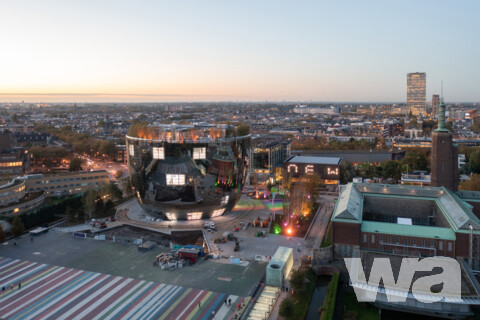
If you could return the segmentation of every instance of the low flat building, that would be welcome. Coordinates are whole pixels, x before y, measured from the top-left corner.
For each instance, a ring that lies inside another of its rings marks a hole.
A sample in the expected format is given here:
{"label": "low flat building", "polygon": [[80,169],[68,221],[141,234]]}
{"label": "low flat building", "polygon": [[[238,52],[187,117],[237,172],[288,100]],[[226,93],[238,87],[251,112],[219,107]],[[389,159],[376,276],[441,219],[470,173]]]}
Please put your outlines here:
{"label": "low flat building", "polygon": [[97,171],[92,171],[74,172],[54,174],[45,175],[41,174],[34,174],[16,178],[25,181],[26,192],[31,192],[44,191],[47,197],[52,196],[63,196],[83,193],[91,189],[97,190],[102,184],[106,184],[110,183],[108,170],[101,170]]}
{"label": "low flat building", "polygon": [[309,175],[313,175],[315,174],[319,176],[322,184],[339,184],[342,158],[338,157],[326,157],[304,156],[292,156],[283,163],[284,179],[287,175],[291,177],[294,182],[305,180]]}
{"label": "low flat building", "polygon": [[413,171],[415,172],[407,173],[402,173],[401,178],[401,184],[414,185],[425,186],[429,186],[431,183],[431,176],[425,171]]}
{"label": "low flat building", "polygon": [[336,158],[341,157],[345,161],[352,163],[356,167],[363,164],[377,165],[381,165],[383,162],[391,160],[401,160],[405,155],[405,151],[401,150],[392,151],[382,150],[292,150],[292,155],[306,156],[325,157],[332,157]]}
{"label": "low flat building", "polygon": [[6,216],[17,215],[35,208],[43,203],[45,196],[44,192],[39,192],[27,193],[26,190],[25,181],[15,179],[7,183],[0,185],[0,216]]}

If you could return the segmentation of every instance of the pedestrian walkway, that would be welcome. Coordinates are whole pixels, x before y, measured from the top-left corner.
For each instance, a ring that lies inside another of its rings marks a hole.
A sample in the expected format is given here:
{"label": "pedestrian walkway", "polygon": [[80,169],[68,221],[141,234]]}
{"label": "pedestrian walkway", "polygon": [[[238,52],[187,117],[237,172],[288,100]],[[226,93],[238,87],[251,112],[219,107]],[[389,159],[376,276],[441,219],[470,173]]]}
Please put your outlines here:
{"label": "pedestrian walkway", "polygon": [[[239,299],[239,297],[234,295],[230,295],[224,299],[224,303],[215,315],[213,319],[218,320],[227,319],[228,315],[232,314],[233,310],[235,307],[235,303],[231,303],[234,301],[237,302]],[[232,302],[228,303],[229,299]],[[227,302],[226,304],[225,302],[226,300]]]}
{"label": "pedestrian walkway", "polygon": [[158,283],[153,282],[43,264],[7,258],[0,258],[0,288],[4,288],[0,293],[0,319],[157,319],[170,320],[191,319],[206,320],[212,318],[212,312],[215,311],[215,319],[230,319],[234,309],[224,309],[224,298],[232,299],[232,306],[238,303],[242,298],[214,292]]}

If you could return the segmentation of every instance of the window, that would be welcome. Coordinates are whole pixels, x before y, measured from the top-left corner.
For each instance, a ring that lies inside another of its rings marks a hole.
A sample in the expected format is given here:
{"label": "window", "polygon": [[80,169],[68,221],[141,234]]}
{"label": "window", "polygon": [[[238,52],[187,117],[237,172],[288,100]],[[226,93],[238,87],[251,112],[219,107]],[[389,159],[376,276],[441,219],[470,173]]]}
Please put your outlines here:
{"label": "window", "polygon": [[375,235],[371,235],[371,242],[374,243],[375,243]]}
{"label": "window", "polygon": [[389,243],[391,243],[391,238],[389,235],[387,241]]}
{"label": "window", "polygon": [[202,159],[206,159],[206,147],[198,147],[193,149],[193,159],[195,160]]}
{"label": "window", "polygon": [[134,147],[133,145],[129,145],[129,154],[130,156],[134,156],[135,152],[134,151]]}
{"label": "window", "polygon": [[399,244],[400,243],[400,239],[398,236],[396,239],[396,244]]}
{"label": "window", "polygon": [[367,242],[367,234],[364,234],[363,237],[363,241],[366,242]]}
{"label": "window", "polygon": [[382,242],[383,242],[383,235],[380,235],[379,237],[379,241]]}
{"label": "window", "polygon": [[308,175],[310,175],[314,173],[314,166],[312,165],[306,165],[305,168],[305,173]]}
{"label": "window", "polygon": [[153,147],[153,159],[165,159],[164,147]]}
{"label": "window", "polygon": [[202,212],[190,212],[192,213],[187,213],[187,220],[198,220],[202,218]]}
{"label": "window", "polygon": [[178,186],[185,185],[185,175],[183,174],[166,174],[166,184],[169,185],[174,186]]}
{"label": "window", "polygon": [[167,212],[165,214],[167,218],[168,219],[174,221],[176,221],[177,220],[176,215],[175,213]]}
{"label": "window", "polygon": [[413,245],[416,246],[416,239],[413,239]]}
{"label": "window", "polygon": [[439,250],[443,250],[443,241],[439,241],[438,244]]}
{"label": "window", "polygon": [[287,168],[288,173],[292,173],[290,172],[294,173],[292,172],[298,173],[298,167],[294,164],[289,164]]}
{"label": "window", "polygon": [[404,240],[404,244],[407,245],[408,245],[408,238],[405,238]]}
{"label": "window", "polygon": [[448,242],[448,251],[452,251],[452,243],[450,242]]}
{"label": "window", "polygon": [[220,216],[224,213],[225,209],[216,209],[218,210],[214,210],[212,213],[212,216],[210,217],[216,217]]}
{"label": "window", "polygon": [[424,247],[425,247],[425,240],[422,240],[421,242],[421,246]]}
{"label": "window", "polygon": [[221,205],[227,205],[229,198],[228,194],[227,196],[223,197],[221,203]]}
{"label": "window", "polygon": [[434,245],[434,241],[430,241],[430,247],[432,247],[433,249]]}

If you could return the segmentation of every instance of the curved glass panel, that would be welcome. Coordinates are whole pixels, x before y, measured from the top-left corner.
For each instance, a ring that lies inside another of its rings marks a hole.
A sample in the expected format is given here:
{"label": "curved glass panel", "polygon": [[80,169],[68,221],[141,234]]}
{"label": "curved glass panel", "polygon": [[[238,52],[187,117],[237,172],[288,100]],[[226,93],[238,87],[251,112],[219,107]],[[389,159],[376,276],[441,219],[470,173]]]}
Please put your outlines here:
{"label": "curved glass panel", "polygon": [[224,125],[189,126],[170,125],[161,127],[147,127],[148,134],[143,134],[142,130],[137,130],[136,136],[127,136],[128,164],[131,182],[139,202],[148,213],[170,220],[192,220],[209,218],[213,216],[218,216],[232,209],[240,195],[248,170],[249,135],[239,136],[229,136],[228,126]]}

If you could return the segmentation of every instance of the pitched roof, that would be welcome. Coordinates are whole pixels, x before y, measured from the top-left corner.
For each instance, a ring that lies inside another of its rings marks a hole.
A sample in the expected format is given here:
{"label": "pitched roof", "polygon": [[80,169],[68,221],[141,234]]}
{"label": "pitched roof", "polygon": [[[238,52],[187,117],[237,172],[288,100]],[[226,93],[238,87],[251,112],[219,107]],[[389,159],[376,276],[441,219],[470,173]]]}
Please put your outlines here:
{"label": "pitched roof", "polygon": [[358,222],[362,222],[363,201],[363,197],[361,193],[353,186],[355,185],[351,183],[346,186],[342,191],[336,205],[333,215],[333,219],[337,220],[340,219],[353,220]]}

